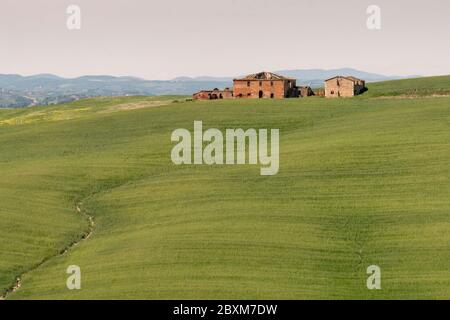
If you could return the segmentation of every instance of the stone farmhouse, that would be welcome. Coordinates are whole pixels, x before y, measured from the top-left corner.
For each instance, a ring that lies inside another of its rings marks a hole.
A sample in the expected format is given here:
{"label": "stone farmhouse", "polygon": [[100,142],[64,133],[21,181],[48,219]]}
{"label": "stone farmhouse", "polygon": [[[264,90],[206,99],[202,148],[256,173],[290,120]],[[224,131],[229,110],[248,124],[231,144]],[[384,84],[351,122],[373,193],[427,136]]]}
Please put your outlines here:
{"label": "stone farmhouse", "polygon": [[341,76],[337,76],[332,78],[325,80],[325,97],[329,98],[348,97],[352,97],[363,93],[366,89],[365,85],[365,81],[352,76],[345,77]]}

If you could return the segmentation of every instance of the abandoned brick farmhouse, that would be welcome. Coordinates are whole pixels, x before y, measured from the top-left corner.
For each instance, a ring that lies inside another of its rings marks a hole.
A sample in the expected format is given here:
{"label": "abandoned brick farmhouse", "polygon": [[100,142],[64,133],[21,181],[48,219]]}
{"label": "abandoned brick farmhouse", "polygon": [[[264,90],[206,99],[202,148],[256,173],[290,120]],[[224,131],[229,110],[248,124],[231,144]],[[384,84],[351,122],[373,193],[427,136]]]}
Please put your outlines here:
{"label": "abandoned brick farmhouse", "polygon": [[298,97],[298,89],[296,85],[296,79],[281,76],[267,72],[262,72],[260,73],[254,74],[238,79],[234,79],[234,95],[238,98],[283,98]]}
{"label": "abandoned brick farmhouse", "polygon": [[[232,99],[249,98],[253,99],[272,98],[280,99],[287,98],[293,98],[306,97],[315,95],[314,91],[308,86],[296,86],[296,79],[282,76],[268,72],[261,72],[233,80],[233,90],[226,88],[223,91],[216,88],[212,90],[205,90],[198,92],[193,95],[193,99],[204,100],[227,99]],[[338,76],[325,81],[325,90],[318,90],[320,96],[323,91],[326,97],[352,97],[365,91],[365,81],[354,77],[344,77]]]}

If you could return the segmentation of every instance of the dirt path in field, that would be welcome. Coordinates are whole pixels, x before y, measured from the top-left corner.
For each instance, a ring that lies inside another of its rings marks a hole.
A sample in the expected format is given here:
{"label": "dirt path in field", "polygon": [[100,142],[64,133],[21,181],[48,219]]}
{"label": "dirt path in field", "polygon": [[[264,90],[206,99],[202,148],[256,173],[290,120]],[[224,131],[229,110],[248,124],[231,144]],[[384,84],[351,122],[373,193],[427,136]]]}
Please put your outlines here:
{"label": "dirt path in field", "polygon": [[[94,216],[90,215],[86,210],[83,210],[83,204],[93,198],[103,193],[110,192],[115,189],[121,187],[134,183],[138,180],[134,179],[130,179],[109,188],[102,189],[92,192],[81,200],[76,203],[75,208],[76,213],[83,216],[87,220],[88,224],[88,229],[75,241],[66,246],[57,252],[59,253],[47,257],[37,264],[31,267],[16,277],[16,281],[6,290],[0,293],[0,300],[5,300],[8,296],[8,295],[17,291],[22,287],[22,280],[24,276],[36,270],[52,259],[62,256],[66,254],[75,247],[84,241],[89,239],[92,235],[94,231],[96,226]],[[140,177],[140,179],[144,179],[148,177]]]}
{"label": "dirt path in field", "polygon": [[[8,296],[8,295],[17,291],[21,288],[22,284],[22,280],[23,276],[27,274],[32,272],[40,267],[50,260],[57,257],[62,256],[78,245],[83,241],[89,239],[93,232],[95,227],[94,217],[88,214],[82,210],[83,201],[81,201],[76,204],[76,209],[77,213],[83,215],[87,220],[89,224],[88,230],[77,240],[68,245],[62,249],[56,254],[45,258],[40,262],[34,266],[24,272],[18,276],[13,284],[4,292],[0,296],[0,300],[5,300]],[[85,200],[89,198],[88,196]]]}

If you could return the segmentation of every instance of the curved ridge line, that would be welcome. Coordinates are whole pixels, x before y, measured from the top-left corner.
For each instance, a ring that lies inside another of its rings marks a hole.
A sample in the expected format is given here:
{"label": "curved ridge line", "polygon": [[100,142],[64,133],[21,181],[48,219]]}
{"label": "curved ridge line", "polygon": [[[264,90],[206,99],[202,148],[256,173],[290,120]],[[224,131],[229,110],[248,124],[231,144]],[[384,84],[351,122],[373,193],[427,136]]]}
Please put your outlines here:
{"label": "curved ridge line", "polygon": [[26,270],[16,277],[16,281],[7,289],[0,295],[0,300],[5,300],[9,294],[13,293],[20,289],[22,285],[22,280],[23,276],[36,270],[42,266],[50,260],[57,257],[65,255],[71,249],[81,243],[82,241],[87,240],[91,237],[95,228],[95,223],[94,216],[89,215],[81,208],[84,202],[100,194],[113,191],[112,190],[132,184],[142,179],[145,179],[152,175],[147,176],[140,176],[134,179],[130,179],[121,183],[120,183],[115,186],[101,190],[95,191],[76,203],[76,211],[81,214],[85,216],[89,223],[89,228],[87,232],[80,236],[80,238],[62,249],[56,254],[46,257],[42,261]]}
{"label": "curved ridge line", "polygon": [[46,257],[41,261],[37,264],[31,267],[17,276],[15,282],[0,295],[0,300],[4,300],[12,293],[16,292],[21,288],[22,284],[22,280],[23,276],[36,270],[47,262],[54,258],[58,257],[63,256],[71,250],[82,242],[89,239],[93,233],[95,225],[94,217],[88,214],[81,208],[84,202],[85,201],[95,195],[92,194],[76,204],[76,209],[77,213],[84,215],[89,223],[89,229],[80,236],[78,240],[72,242],[57,253],[53,255]]}

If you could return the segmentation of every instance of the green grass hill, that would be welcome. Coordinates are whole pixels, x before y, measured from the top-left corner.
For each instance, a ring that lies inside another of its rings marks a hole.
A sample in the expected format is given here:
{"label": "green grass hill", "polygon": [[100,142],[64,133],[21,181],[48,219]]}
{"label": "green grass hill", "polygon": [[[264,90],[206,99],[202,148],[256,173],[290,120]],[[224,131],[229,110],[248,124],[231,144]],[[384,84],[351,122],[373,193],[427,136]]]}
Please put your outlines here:
{"label": "green grass hill", "polygon": [[[50,107],[34,107],[18,110],[0,110],[0,292],[6,292],[20,275],[21,288],[7,295],[7,299],[217,299],[325,299],[450,298],[450,96],[450,76],[370,84],[368,93],[357,98],[332,100],[321,98],[270,100],[187,101],[182,97],[130,97],[89,99]],[[194,120],[202,120],[205,128],[276,128],[280,130],[280,172],[274,176],[261,176],[257,165],[200,166],[175,166],[171,161],[171,132],[179,127],[193,130]],[[381,266],[382,290],[371,291],[366,288],[366,268],[371,265]],[[68,265],[80,265],[82,274],[82,290],[68,290],[66,286]],[[92,229],[88,217],[93,216],[94,225]]]}

